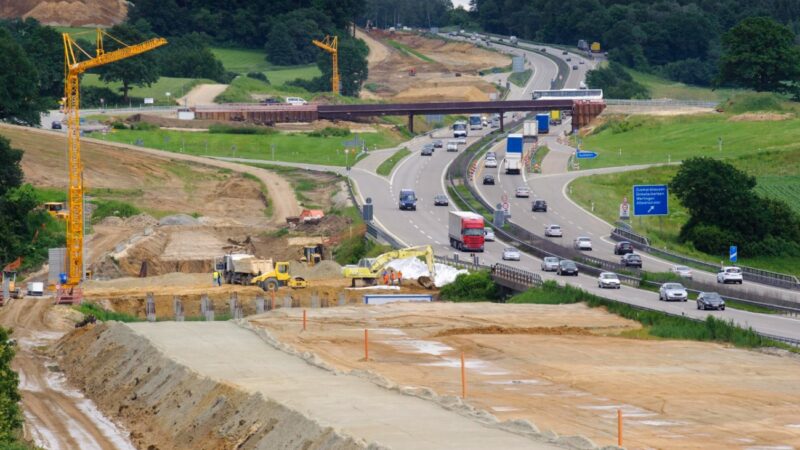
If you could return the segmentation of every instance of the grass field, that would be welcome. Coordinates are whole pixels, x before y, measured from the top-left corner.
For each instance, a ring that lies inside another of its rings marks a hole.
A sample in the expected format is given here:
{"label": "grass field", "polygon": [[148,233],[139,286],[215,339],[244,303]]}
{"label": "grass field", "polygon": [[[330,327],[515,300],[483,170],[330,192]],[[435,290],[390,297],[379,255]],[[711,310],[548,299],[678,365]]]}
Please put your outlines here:
{"label": "grass field", "polygon": [[[594,201],[596,215],[611,223],[618,221],[618,206],[625,195],[632,202],[632,186],[636,184],[657,184],[668,183],[678,170],[678,166],[663,166],[616,174],[595,175],[579,178],[571,183],[573,199],[588,210]],[[742,157],[730,160],[732,164],[756,177],[758,184],[756,190],[763,195],[785,201],[800,214],[800,149],[792,151],[778,151]],[[710,255],[697,251],[691,246],[677,242],[680,229],[689,217],[688,211],[682,206],[674,196],[669,196],[670,214],[664,217],[634,218],[630,223],[638,233],[646,235],[654,246],[663,247],[713,263],[727,259],[727,255]],[[795,258],[749,258],[745,255],[740,255],[740,264],[781,272],[800,275],[800,262]]]}
{"label": "grass field", "polygon": [[264,51],[260,50],[233,48],[212,47],[211,49],[215,56],[220,60],[227,71],[234,72],[240,74],[246,74],[250,72],[257,72],[264,73],[272,85],[278,86],[290,81],[298,78],[305,79],[312,79],[322,74],[316,64],[303,65],[299,66],[277,66],[270,63],[265,59],[266,55]]}
{"label": "grass field", "polygon": [[[96,136],[99,138],[121,143],[134,144],[138,139],[146,147],[196,155],[234,157],[264,160],[272,160],[271,145],[275,145],[275,160],[279,161],[296,162],[340,166],[345,166],[345,156],[342,143],[353,137],[312,137],[305,133],[278,133],[267,135],[249,135],[201,132],[187,132],[164,130],[138,131],[130,130],[115,130],[104,137]],[[386,148],[398,145],[403,140],[398,134],[384,130],[374,133],[363,133],[359,135],[369,147]],[[350,165],[354,162],[351,155],[349,159]]]}
{"label": "grass field", "polygon": [[[187,78],[160,77],[158,81],[150,86],[140,87],[134,86],[129,92],[129,96],[142,98],[147,97],[152,97],[157,105],[160,104],[164,105],[168,104],[166,93],[170,93],[170,102],[184,95],[198,84],[205,83],[216,83],[211,80]],[[84,88],[88,86],[107,87],[118,92],[122,84],[118,82],[108,83],[101,82],[98,74],[86,74],[83,78],[81,84]],[[108,105],[107,106],[112,107],[115,105]]]}
{"label": "grass field", "polygon": [[89,27],[79,27],[57,26],[52,27],[59,33],[68,33],[74,38],[78,37],[88,39],[92,41],[94,40],[94,33],[97,28]]}
{"label": "grass field", "polygon": [[533,73],[533,69],[528,69],[521,72],[512,73],[508,78],[510,82],[520,87],[524,87],[528,82]]}
{"label": "grass field", "polygon": [[284,85],[278,86],[244,76],[239,76],[231,82],[228,88],[214,100],[219,103],[247,103],[254,102],[253,95],[293,96],[299,96],[304,98],[309,101],[312,100],[313,95],[304,89],[297,87],[286,86]]}
{"label": "grass field", "polygon": [[423,61],[428,62],[436,62],[433,59],[406,45],[391,39],[386,39],[385,42],[389,45],[393,47],[401,52],[406,54],[410,56],[416,57]]}
{"label": "grass field", "polygon": [[[664,117],[633,116],[626,119],[613,119],[597,128],[594,133],[584,138],[583,149],[598,151],[599,157],[580,161],[582,169],[653,163],[675,162],[694,156],[710,156],[716,158],[729,158],[775,150],[790,150],[800,148],[800,118],[781,121],[731,121],[728,115],[709,114],[703,115]],[[722,150],[718,147],[722,137]]]}
{"label": "grass field", "polygon": [[406,148],[402,148],[394,153],[394,154],[381,163],[376,170],[379,175],[386,176],[390,175],[393,169],[397,164],[401,160],[412,153]]}
{"label": "grass field", "polygon": [[647,87],[650,92],[651,98],[656,99],[663,99],[708,101],[721,102],[735,94],[744,92],[740,90],[730,89],[721,89],[713,90],[709,88],[689,85],[631,69],[627,69],[635,81]]}

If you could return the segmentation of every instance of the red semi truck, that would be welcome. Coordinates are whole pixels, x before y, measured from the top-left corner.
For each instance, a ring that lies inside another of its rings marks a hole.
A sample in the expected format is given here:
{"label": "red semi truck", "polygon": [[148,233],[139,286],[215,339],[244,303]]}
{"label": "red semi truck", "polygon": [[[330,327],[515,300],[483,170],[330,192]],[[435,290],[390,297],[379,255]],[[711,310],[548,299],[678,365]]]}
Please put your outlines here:
{"label": "red semi truck", "polygon": [[469,212],[450,211],[448,227],[450,243],[451,246],[462,251],[471,251],[484,252],[484,218],[480,215]]}

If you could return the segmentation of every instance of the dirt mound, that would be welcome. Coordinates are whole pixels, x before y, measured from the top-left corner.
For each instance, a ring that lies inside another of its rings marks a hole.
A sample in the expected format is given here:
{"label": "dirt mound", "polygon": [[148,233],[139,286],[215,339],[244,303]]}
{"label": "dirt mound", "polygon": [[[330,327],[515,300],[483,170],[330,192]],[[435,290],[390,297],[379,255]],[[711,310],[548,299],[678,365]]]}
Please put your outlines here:
{"label": "dirt mound", "polygon": [[311,267],[304,263],[293,261],[290,264],[290,273],[294,276],[300,276],[307,280],[331,279],[332,278],[341,277],[342,266],[334,261],[324,260],[312,267]]}
{"label": "dirt mound", "polygon": [[182,448],[200,449],[317,448],[353,450],[366,447],[278,403],[204,377],[168,359],[148,341],[122,324],[112,323],[77,330],[61,340],[55,349],[62,367],[70,380],[82,388],[86,394],[96,402],[101,410],[126,426],[136,447],[149,449]]}
{"label": "dirt mound", "polygon": [[527,328],[517,327],[505,327],[494,325],[493,326],[479,327],[457,328],[442,331],[436,334],[435,337],[481,334],[489,334],[512,335],[517,334],[540,335],[589,335],[591,334],[587,329],[578,327],[563,326],[553,327],[531,327]]}
{"label": "dirt mound", "polygon": [[791,113],[744,113],[729,117],[728,121],[736,122],[747,121],[780,121],[792,119],[796,116]]}
{"label": "dirt mound", "polygon": [[56,1],[42,0],[14,0],[0,3],[0,18],[33,18],[47,25],[76,26],[87,26],[92,25],[108,27],[119,23],[125,20],[128,2],[123,0],[60,0]]}

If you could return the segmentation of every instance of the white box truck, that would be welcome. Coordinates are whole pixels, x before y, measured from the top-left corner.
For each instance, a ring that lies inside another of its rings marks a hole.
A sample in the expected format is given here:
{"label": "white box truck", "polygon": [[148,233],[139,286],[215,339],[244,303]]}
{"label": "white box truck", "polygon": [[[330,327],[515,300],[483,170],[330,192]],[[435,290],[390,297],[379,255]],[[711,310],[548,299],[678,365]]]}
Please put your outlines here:
{"label": "white box truck", "polygon": [[537,137],[538,131],[538,125],[536,120],[526,120],[523,124],[523,137],[528,138],[532,138]]}

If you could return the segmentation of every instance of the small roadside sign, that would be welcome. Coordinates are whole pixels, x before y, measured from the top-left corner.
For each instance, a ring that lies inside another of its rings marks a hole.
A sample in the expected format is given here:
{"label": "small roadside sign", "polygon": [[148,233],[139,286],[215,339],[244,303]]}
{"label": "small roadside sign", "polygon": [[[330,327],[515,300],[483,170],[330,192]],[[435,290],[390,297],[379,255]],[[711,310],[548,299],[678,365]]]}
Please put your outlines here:
{"label": "small roadside sign", "polygon": [[620,204],[619,211],[619,218],[623,220],[627,220],[630,219],[630,207],[628,202],[627,197],[624,197],[622,203]]}
{"label": "small roadside sign", "polygon": [[738,250],[737,246],[730,246],[729,253],[729,258],[731,262],[737,262],[738,258]]}

